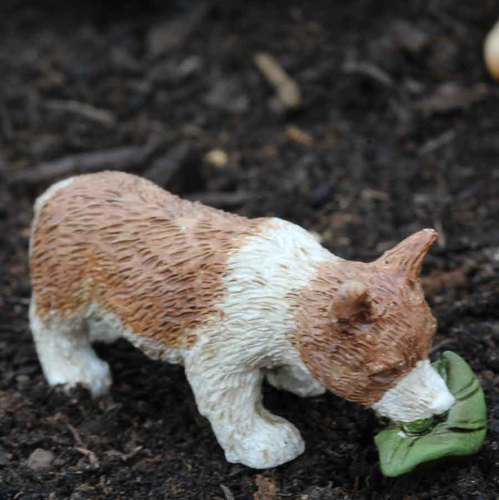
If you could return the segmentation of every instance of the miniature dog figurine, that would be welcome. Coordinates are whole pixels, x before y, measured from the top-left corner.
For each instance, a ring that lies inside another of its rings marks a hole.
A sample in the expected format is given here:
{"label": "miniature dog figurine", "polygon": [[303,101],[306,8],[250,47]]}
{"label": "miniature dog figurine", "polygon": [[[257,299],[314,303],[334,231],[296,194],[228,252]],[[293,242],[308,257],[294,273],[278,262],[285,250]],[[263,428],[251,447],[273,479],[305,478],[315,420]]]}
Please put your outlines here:
{"label": "miniature dog figurine", "polygon": [[269,412],[262,406],[261,386],[264,375],[273,386],[304,396],[320,395],[327,389],[344,398],[364,405],[393,420],[410,421],[445,412],[455,402],[443,380],[431,366],[428,357],[436,326],[418,280],[423,258],[438,235],[431,228],[417,232],[371,263],[343,260],[323,248],[312,235],[297,225],[275,218],[250,219],[180,199],[142,178],[119,172],[105,172],[69,178],[52,186],[36,202],[30,250],[33,295],[30,310],[31,327],[42,369],[49,384],[71,387],[82,383],[95,397],[107,392],[112,382],[108,364],[96,357],[91,341],[112,341],[122,336],[152,358],[183,364],[201,414],[208,418],[228,461],[256,468],[274,467],[301,455],[305,445],[296,427]]}

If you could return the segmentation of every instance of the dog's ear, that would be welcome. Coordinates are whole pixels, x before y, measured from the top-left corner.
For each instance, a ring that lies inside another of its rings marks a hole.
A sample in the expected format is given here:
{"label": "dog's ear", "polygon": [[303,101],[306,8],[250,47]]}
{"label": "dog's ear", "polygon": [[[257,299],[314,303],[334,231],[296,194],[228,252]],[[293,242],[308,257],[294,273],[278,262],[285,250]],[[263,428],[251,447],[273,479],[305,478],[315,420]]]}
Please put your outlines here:
{"label": "dog's ear", "polygon": [[419,278],[424,258],[432,245],[438,238],[438,233],[432,229],[424,229],[405,239],[393,248],[384,253],[380,258],[375,261],[376,266],[387,268],[398,271],[406,276],[408,280],[415,281]]}
{"label": "dog's ear", "polygon": [[341,284],[336,293],[330,308],[330,316],[333,321],[340,322],[351,322],[357,320],[361,316],[366,314],[369,310],[369,296],[367,287],[361,282],[353,280],[349,280]]}

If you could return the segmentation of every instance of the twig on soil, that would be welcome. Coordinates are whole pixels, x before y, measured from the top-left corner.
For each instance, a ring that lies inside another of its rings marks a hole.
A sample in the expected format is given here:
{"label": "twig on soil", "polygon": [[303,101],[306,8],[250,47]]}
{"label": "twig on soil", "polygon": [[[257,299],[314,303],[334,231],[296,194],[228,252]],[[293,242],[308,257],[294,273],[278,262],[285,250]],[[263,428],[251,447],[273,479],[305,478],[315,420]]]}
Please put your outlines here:
{"label": "twig on soil", "polygon": [[230,489],[226,486],[222,484],[220,484],[220,488],[221,488],[224,494],[226,500],[234,500],[235,498],[233,494]]}
{"label": "twig on soil", "polygon": [[45,107],[50,110],[65,112],[78,115],[107,127],[113,127],[116,123],[116,119],[113,113],[107,110],[99,109],[87,104],[72,100],[62,101],[64,100],[50,100],[45,103]]}
{"label": "twig on soil", "polygon": [[143,449],[143,446],[137,446],[130,452],[126,454],[116,450],[110,450],[104,453],[109,456],[114,456],[119,458],[124,462],[128,461],[131,457],[132,458]]}
{"label": "twig on soil", "polygon": [[195,193],[191,194],[188,196],[191,200],[200,202],[207,205],[215,207],[234,207],[239,206],[248,201],[254,198],[253,194],[248,192],[238,191],[236,192],[217,192]]}
{"label": "twig on soil", "polygon": [[423,156],[434,152],[444,146],[450,143],[454,140],[456,136],[456,132],[453,130],[448,130],[438,136],[427,141],[419,148],[418,152],[420,156]]}
{"label": "twig on soil", "polygon": [[88,458],[89,462],[93,467],[97,468],[100,466],[99,461],[95,453],[87,448],[76,428],[71,425],[72,424],[67,424],[67,428],[71,433],[75,442],[76,446],[74,447],[76,450],[87,458]]}
{"label": "twig on soil", "polygon": [[99,461],[95,453],[92,451],[85,448],[79,447],[75,447],[76,450],[87,458],[88,458],[89,462],[93,467],[97,468],[100,466]]}
{"label": "twig on soil", "polygon": [[433,272],[427,276],[422,277],[421,280],[422,285],[426,294],[431,296],[447,289],[460,288],[465,287],[468,283],[468,273],[472,270],[472,266],[468,265],[465,265],[457,269],[451,271],[437,272]]}
{"label": "twig on soil", "polygon": [[70,431],[77,446],[80,447],[85,448],[86,446],[81,438],[81,437],[75,427],[70,424],[67,424],[67,427],[69,431]]}
{"label": "twig on soil", "polygon": [[367,62],[359,62],[351,60],[347,60],[344,64],[342,68],[343,72],[347,74],[359,74],[368,77],[386,87],[393,87],[393,81],[391,77],[384,71],[378,67],[371,63]]}
{"label": "twig on soil", "polygon": [[35,185],[40,183],[49,182],[61,177],[83,173],[88,173],[103,170],[114,170],[129,171],[145,164],[149,156],[151,155],[155,148],[155,144],[142,146],[128,146],[67,156],[60,159],[48,162],[26,169],[18,174],[14,174],[8,181],[12,184],[16,184]]}
{"label": "twig on soil", "polygon": [[151,165],[143,173],[144,177],[162,186],[166,186],[167,184],[184,164],[190,152],[189,144],[181,143],[168,150],[165,154],[154,160]]}
{"label": "twig on soil", "polygon": [[280,103],[285,109],[290,110],[296,109],[300,107],[302,103],[302,99],[300,89],[297,83],[291,78],[274,57],[267,53],[257,53],[254,58],[254,62],[267,81],[273,86],[276,91],[276,95]]}
{"label": "twig on soil", "polygon": [[314,141],[313,137],[309,134],[303,130],[295,126],[288,126],[286,132],[287,138],[291,141],[302,145],[309,146],[313,145]]}
{"label": "twig on soil", "polygon": [[437,115],[470,108],[474,104],[485,98],[490,92],[489,88],[484,84],[478,83],[470,87],[466,87],[455,82],[445,82],[438,86],[431,94],[420,99],[415,104],[415,109],[427,116]]}

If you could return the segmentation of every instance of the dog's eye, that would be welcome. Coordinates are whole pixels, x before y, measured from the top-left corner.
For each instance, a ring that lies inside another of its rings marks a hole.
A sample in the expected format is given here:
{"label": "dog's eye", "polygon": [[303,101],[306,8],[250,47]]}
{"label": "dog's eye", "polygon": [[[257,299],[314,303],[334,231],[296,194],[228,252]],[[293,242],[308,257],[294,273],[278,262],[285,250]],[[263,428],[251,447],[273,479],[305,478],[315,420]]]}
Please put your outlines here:
{"label": "dog's eye", "polygon": [[399,365],[390,367],[379,371],[370,375],[370,379],[378,383],[382,384],[391,383],[395,377],[396,378],[401,375],[404,370],[404,364]]}

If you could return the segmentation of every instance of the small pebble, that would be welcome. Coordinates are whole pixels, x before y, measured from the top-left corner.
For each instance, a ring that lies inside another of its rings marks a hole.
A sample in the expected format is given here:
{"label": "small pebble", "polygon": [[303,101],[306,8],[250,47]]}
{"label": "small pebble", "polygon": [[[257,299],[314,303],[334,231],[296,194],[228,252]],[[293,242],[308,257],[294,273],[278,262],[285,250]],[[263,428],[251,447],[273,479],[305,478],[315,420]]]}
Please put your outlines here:
{"label": "small pebble", "polygon": [[218,168],[224,167],[228,161],[228,156],[226,152],[220,149],[213,149],[206,154],[205,159],[208,163]]}
{"label": "small pebble", "polygon": [[55,457],[51,451],[45,450],[41,448],[38,448],[33,451],[28,459],[27,466],[33,470],[37,471],[45,469],[49,467],[52,463]]}

